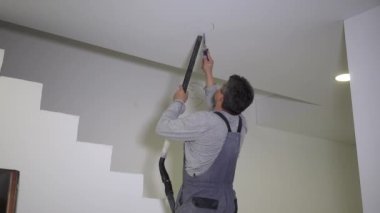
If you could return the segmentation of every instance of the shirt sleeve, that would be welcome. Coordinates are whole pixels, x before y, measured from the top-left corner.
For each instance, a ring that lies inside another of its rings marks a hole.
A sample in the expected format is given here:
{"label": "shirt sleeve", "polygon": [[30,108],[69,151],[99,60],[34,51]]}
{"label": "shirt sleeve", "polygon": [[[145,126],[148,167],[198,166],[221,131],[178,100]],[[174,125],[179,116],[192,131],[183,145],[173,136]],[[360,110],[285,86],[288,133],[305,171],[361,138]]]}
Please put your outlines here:
{"label": "shirt sleeve", "polygon": [[156,127],[156,133],[169,139],[177,141],[194,141],[206,131],[207,131],[209,127],[208,122],[209,118],[209,113],[204,111],[196,112],[186,116],[180,117],[184,110],[184,104],[180,102],[173,102],[166,110],[162,115]]}
{"label": "shirt sleeve", "polygon": [[[156,133],[169,139],[180,141],[191,141],[195,140],[204,132],[211,126],[208,125],[209,121],[209,113],[204,111],[193,113],[187,116],[181,117],[180,116],[185,110],[185,104],[182,102],[177,100],[172,103],[169,106],[162,115],[156,127]],[[214,95],[218,88],[217,85],[213,85],[205,88],[205,100],[209,108],[212,109],[214,106]]]}

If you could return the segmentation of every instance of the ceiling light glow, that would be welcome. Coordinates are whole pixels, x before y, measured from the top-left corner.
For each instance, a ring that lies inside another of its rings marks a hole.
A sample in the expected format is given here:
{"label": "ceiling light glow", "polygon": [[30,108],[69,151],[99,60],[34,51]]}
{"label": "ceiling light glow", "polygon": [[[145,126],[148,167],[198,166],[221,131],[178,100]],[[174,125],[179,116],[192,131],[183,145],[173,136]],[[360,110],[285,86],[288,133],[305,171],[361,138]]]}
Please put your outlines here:
{"label": "ceiling light glow", "polygon": [[335,79],[336,81],[341,82],[346,82],[350,81],[350,74],[346,73],[345,74],[341,74],[336,76]]}

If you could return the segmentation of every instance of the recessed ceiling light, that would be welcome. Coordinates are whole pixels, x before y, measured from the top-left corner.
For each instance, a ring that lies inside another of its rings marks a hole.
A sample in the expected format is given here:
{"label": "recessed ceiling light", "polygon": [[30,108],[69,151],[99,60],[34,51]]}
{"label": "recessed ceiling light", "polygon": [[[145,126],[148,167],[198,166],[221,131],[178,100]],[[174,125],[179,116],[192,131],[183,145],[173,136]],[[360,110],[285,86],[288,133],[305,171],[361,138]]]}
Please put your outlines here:
{"label": "recessed ceiling light", "polygon": [[346,82],[350,81],[350,74],[346,73],[345,74],[341,74],[336,76],[335,79],[336,81],[341,82]]}

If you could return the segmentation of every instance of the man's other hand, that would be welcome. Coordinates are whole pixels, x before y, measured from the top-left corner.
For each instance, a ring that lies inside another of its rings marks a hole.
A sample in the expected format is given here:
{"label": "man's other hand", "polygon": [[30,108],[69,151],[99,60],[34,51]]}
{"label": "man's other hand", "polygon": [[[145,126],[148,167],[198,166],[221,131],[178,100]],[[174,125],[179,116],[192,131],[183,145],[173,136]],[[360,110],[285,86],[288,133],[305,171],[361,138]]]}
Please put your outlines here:
{"label": "man's other hand", "polygon": [[175,93],[173,99],[175,101],[179,101],[185,103],[187,101],[188,97],[188,96],[184,91],[182,86],[181,84]]}

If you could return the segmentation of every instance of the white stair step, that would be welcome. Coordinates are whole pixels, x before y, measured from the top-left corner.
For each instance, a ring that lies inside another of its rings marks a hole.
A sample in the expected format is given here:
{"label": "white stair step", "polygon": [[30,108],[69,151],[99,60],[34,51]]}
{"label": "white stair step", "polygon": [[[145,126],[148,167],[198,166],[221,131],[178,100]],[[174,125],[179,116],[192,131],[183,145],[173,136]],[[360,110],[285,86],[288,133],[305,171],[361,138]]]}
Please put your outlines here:
{"label": "white stair step", "polygon": [[112,152],[112,146],[77,141],[79,117],[55,112],[40,110],[40,103],[42,91],[42,84],[9,78],[0,77],[0,131],[0,157],[1,167],[19,170],[21,174],[18,198],[18,213],[39,213],[108,212],[112,213],[133,212],[163,212],[163,200],[143,198],[143,175],[114,172],[110,171]]}

